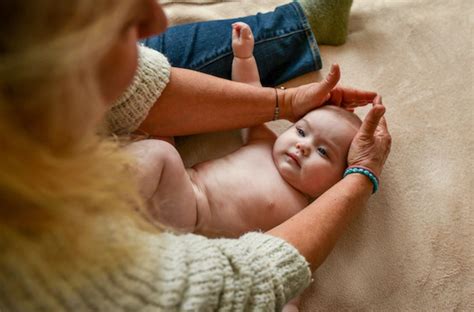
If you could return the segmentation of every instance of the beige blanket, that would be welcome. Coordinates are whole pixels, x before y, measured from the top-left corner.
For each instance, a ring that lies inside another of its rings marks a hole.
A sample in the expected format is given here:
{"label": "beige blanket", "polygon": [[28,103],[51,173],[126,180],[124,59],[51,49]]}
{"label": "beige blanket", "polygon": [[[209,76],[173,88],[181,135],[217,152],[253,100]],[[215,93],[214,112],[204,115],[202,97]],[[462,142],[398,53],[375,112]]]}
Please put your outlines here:
{"label": "beige blanket", "polygon": [[[325,73],[332,62],[340,63],[342,71],[342,84],[376,91],[383,95],[389,125],[393,138],[392,152],[382,175],[380,192],[371,199],[366,210],[352,225],[325,263],[315,272],[313,285],[304,293],[302,311],[332,311],[351,310],[374,311],[474,311],[474,268],[473,159],[473,52],[472,48],[473,0],[442,1],[436,0],[355,0],[351,14],[348,42],[340,47],[321,47]],[[200,0],[185,4],[169,4],[165,6],[172,23],[239,16],[269,10],[283,1],[227,1],[215,4]],[[238,142],[238,134],[232,133],[203,136],[182,141],[181,150],[188,164],[232,150]],[[291,83],[301,83],[321,78],[319,74],[310,74]]]}

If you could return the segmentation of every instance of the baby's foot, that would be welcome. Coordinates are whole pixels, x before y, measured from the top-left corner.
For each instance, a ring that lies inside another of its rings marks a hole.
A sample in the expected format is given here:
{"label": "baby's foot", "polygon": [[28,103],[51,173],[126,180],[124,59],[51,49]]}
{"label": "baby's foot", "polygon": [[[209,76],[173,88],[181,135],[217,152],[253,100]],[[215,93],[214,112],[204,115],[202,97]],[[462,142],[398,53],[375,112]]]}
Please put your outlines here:
{"label": "baby's foot", "polygon": [[254,38],[250,26],[245,23],[241,22],[237,22],[232,25],[232,46],[234,57],[243,58],[248,58],[253,56]]}
{"label": "baby's foot", "polygon": [[318,44],[339,45],[345,43],[347,35],[348,22],[350,10],[352,4],[352,0],[298,0],[307,18],[318,43]]}

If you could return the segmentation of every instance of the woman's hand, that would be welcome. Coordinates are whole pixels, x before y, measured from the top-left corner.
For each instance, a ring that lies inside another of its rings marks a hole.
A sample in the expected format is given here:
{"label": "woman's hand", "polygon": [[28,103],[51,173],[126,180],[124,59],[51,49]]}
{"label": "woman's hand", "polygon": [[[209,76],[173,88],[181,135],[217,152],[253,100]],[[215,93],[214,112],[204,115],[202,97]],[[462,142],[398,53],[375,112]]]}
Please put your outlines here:
{"label": "woman's hand", "polygon": [[325,104],[330,104],[340,106],[352,110],[356,107],[365,105],[373,101],[377,94],[374,92],[336,86],[340,78],[340,69],[337,64],[333,64],[329,73],[323,81],[318,83],[311,83],[295,88],[286,89],[285,91],[282,110],[284,118],[294,122],[302,117],[308,112],[316,108]]}
{"label": "woman's hand", "polygon": [[[366,177],[356,174],[350,174],[336,184],[297,214],[268,232],[268,234],[282,238],[293,245],[306,259],[310,264],[311,269],[314,270],[320,266],[333,248],[350,222],[356,217],[365,206],[372,190],[372,185]],[[357,134],[354,138],[349,151],[348,164],[366,167],[379,175],[390,151],[391,139],[383,116],[385,109],[379,95],[373,101],[374,105],[367,115]]]}
{"label": "woman's hand", "polygon": [[[320,266],[333,248],[350,222],[355,218],[365,206],[370,195],[369,186],[371,187],[370,181],[361,175],[351,174],[336,184],[297,214],[268,232],[268,234],[281,238],[292,244],[309,263],[312,270]],[[374,100],[374,105],[365,119],[350,148],[348,159],[349,165],[359,165],[372,169],[376,175],[380,174],[383,165],[390,151],[391,139],[383,116],[385,109],[378,95]]]}
{"label": "woman's hand", "polygon": [[382,103],[381,97],[378,96],[374,99],[373,106],[365,118],[358,132],[354,138],[351,145],[348,156],[348,166],[360,166],[365,167],[373,171],[376,176],[380,176],[384,164],[390,152],[391,142],[391,137],[388,131],[386,121],[383,116],[385,112],[385,107]]}

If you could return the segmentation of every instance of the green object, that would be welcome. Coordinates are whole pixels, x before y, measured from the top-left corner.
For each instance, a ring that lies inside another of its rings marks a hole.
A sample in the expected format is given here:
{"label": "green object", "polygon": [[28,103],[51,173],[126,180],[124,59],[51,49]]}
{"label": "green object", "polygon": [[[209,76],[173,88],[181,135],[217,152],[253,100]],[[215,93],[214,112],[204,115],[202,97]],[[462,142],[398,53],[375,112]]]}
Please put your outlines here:
{"label": "green object", "polygon": [[333,45],[340,45],[345,43],[348,31],[348,21],[352,0],[298,0],[309,22],[318,44]]}
{"label": "green object", "polygon": [[373,185],[373,190],[372,194],[376,193],[379,187],[379,181],[375,174],[371,171],[366,168],[362,167],[350,167],[345,170],[343,177],[345,177],[350,174],[357,173],[364,175],[369,178]]}

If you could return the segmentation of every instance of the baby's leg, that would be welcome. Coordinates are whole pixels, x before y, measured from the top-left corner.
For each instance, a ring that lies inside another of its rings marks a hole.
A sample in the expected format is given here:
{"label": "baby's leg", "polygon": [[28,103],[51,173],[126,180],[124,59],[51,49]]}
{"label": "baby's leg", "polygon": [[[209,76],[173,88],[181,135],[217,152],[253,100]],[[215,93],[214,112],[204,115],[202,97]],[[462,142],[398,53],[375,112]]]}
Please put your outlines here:
{"label": "baby's leg", "polygon": [[163,136],[154,136],[149,134],[145,132],[140,130],[137,130],[130,135],[130,139],[135,142],[138,141],[142,140],[151,139],[161,140],[169,143],[174,146],[176,146],[174,137],[170,136],[165,137]]}
{"label": "baby's leg", "polygon": [[195,227],[197,219],[197,203],[192,183],[186,171],[180,156],[174,147],[168,143],[158,140],[145,140],[132,143],[125,148],[134,157],[136,166],[134,167],[140,192],[147,205],[147,214],[160,223],[185,231],[193,231]]}
{"label": "baby's leg", "polygon": [[232,66],[232,80],[257,86],[261,86],[257,65],[253,55],[254,39],[252,32],[249,26],[242,22],[237,22],[232,25],[232,47],[234,55]]}

